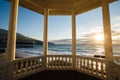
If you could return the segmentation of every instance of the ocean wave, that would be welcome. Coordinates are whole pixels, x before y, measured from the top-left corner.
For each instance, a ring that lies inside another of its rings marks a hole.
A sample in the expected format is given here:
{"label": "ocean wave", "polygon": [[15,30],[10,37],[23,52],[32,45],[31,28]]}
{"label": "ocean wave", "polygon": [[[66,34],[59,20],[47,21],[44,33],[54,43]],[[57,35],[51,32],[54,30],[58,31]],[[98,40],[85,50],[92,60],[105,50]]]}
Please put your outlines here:
{"label": "ocean wave", "polygon": [[[76,48],[76,54],[79,55],[89,56],[93,56],[97,54],[99,54],[97,55],[105,54],[104,51],[104,47],[102,46],[97,46],[83,45],[77,45]],[[71,55],[72,54],[72,50],[71,45],[51,45],[53,46],[49,46],[48,49],[48,54],[53,55]],[[43,55],[43,50],[42,46],[37,45],[35,46],[33,47],[35,48],[19,48],[15,51],[18,53],[22,53],[27,54],[34,56],[32,55],[38,55],[39,56]],[[120,55],[120,52],[119,54],[120,50],[120,47],[116,46],[115,47],[114,45],[113,50],[114,55]]]}

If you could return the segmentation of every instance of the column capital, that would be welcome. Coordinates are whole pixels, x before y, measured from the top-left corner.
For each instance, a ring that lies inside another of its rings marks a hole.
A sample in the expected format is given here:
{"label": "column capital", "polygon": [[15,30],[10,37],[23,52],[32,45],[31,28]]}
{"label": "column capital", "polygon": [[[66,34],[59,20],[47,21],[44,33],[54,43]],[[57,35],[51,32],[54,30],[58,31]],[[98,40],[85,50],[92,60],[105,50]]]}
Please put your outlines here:
{"label": "column capital", "polygon": [[47,13],[48,13],[48,9],[46,8],[44,8],[44,14]]}
{"label": "column capital", "polygon": [[74,9],[71,10],[72,15],[76,15],[76,10]]}

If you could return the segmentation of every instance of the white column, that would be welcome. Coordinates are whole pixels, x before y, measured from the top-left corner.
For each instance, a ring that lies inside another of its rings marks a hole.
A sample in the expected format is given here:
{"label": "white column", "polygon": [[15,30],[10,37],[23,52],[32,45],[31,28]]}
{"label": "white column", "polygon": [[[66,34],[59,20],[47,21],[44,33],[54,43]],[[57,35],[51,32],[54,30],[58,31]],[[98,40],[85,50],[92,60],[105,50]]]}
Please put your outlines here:
{"label": "white column", "polygon": [[75,69],[75,65],[76,61],[75,62],[76,58],[76,15],[73,9],[72,11],[72,50],[73,62],[73,66]]}
{"label": "white column", "polygon": [[48,9],[45,9],[44,12],[44,34],[43,47],[43,53],[45,57],[47,55],[48,47]]}
{"label": "white column", "polygon": [[43,53],[45,57],[47,55],[48,47],[48,9],[45,9],[44,12],[44,33],[43,37],[44,35],[43,44]]}
{"label": "white column", "polygon": [[15,58],[16,42],[16,34],[17,22],[18,12],[19,0],[11,0],[11,8],[10,19],[9,23],[8,36],[7,46],[7,50],[8,60],[14,60]]}
{"label": "white column", "polygon": [[112,47],[112,37],[111,39],[112,35],[111,37],[111,31],[110,18],[109,9],[109,5],[108,0],[102,0],[102,5],[103,19],[104,33],[104,47],[105,51],[106,63],[106,71],[108,79],[109,80],[114,80],[114,76],[113,76],[114,74],[113,69],[114,71],[113,64],[113,60]]}
{"label": "white column", "polygon": [[47,57],[48,47],[48,9],[45,9],[44,12],[44,33],[43,37],[44,35],[43,46],[43,53],[44,57],[43,64],[45,70],[46,67],[46,63],[47,59],[46,55]]}

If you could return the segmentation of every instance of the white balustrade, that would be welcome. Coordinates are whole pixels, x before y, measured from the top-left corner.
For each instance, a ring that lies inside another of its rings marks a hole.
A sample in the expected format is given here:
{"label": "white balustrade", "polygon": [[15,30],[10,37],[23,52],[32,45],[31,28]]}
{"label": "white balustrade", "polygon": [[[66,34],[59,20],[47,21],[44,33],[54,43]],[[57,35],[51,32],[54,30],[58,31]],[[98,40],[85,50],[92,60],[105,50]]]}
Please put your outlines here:
{"label": "white balustrade", "polygon": [[[76,64],[74,68],[73,63],[73,61],[72,63],[73,57],[72,55],[47,55],[46,57],[42,56],[40,57],[24,58],[14,60],[13,65],[14,63],[14,70],[13,75],[14,73],[14,79],[19,79],[41,71],[46,70],[76,70],[83,73],[96,77],[102,79],[106,79],[106,66],[105,59],[92,57],[78,56],[76,56],[76,60],[75,64]],[[118,62],[115,62],[115,66],[116,80],[120,80],[120,64]],[[119,59],[115,60],[117,61]],[[43,65],[46,64],[46,66]]]}
{"label": "white balustrade", "polygon": [[73,67],[72,60],[72,56],[70,55],[47,55],[47,62],[46,63],[47,69],[51,70],[52,68],[52,70],[55,69],[60,69],[58,70],[67,69],[72,69],[73,68],[72,65]]}
{"label": "white balustrade", "polygon": [[76,66],[77,70],[83,73],[85,73],[99,78],[104,79],[106,78],[106,67],[105,60],[104,59],[100,59],[92,57],[91,58],[89,57],[77,56],[76,59]]}
{"label": "white balustrade", "polygon": [[42,68],[43,63],[43,59],[42,58],[44,57],[40,56],[42,57],[37,57],[27,58],[23,58],[14,60],[14,70],[13,75],[14,73],[14,78],[17,79],[22,78],[27,76],[38,72],[43,70],[43,66]]}

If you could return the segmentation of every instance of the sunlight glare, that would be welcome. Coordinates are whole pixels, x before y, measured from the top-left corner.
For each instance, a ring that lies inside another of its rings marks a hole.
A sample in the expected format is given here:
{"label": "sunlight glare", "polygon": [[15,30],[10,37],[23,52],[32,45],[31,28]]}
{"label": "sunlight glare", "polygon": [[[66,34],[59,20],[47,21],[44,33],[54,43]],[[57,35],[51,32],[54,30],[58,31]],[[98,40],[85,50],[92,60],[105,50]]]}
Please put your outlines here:
{"label": "sunlight glare", "polygon": [[104,39],[104,35],[102,34],[98,34],[94,36],[94,39],[98,41],[103,41]]}

